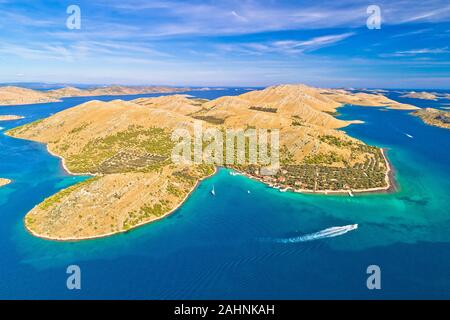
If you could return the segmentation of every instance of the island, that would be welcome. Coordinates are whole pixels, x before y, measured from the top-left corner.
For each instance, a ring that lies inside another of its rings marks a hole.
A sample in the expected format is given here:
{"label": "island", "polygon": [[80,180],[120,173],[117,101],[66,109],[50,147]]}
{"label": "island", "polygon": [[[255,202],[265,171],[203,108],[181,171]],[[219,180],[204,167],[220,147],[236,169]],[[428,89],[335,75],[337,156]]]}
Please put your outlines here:
{"label": "island", "polygon": [[441,110],[433,108],[426,108],[418,110],[412,113],[412,115],[416,116],[422,119],[426,124],[443,128],[450,129],[450,111],[445,110]]}
{"label": "island", "polygon": [[436,94],[435,93],[425,92],[417,92],[413,91],[411,92],[410,92],[401,96],[401,97],[417,99],[428,100],[432,100],[436,101],[438,98]]}
{"label": "island", "polygon": [[20,105],[33,104],[54,102],[58,102],[59,99],[51,97],[46,93],[42,91],[34,90],[25,88],[10,86],[0,87],[0,105]]}
{"label": "island", "polygon": [[0,121],[6,121],[19,120],[24,118],[23,116],[11,115],[0,115]]}
{"label": "island", "polygon": [[376,94],[357,94],[341,90],[315,88],[302,85],[279,85],[260,90],[247,92],[238,96],[226,96],[211,100],[193,98],[183,95],[174,95],[151,98],[141,98],[130,101],[117,100],[106,102],[93,100],[55,114],[47,118],[9,130],[6,134],[16,138],[31,140],[46,144],[50,153],[61,158],[63,167],[70,173],[91,177],[49,197],[28,212],[24,220],[26,228],[35,236],[51,240],[72,241],[102,237],[124,232],[144,224],[163,218],[178,208],[202,180],[215,173],[216,167],[211,164],[190,165],[172,162],[171,153],[174,147],[171,135],[178,127],[192,132],[199,123],[205,128],[234,129],[278,129],[280,133],[280,169],[275,175],[267,176],[262,173],[262,166],[248,162],[223,165],[282,191],[304,192],[325,194],[338,193],[352,195],[359,192],[376,192],[392,190],[393,185],[391,168],[383,150],[351,137],[340,129],[358,121],[346,121],[335,118],[338,108],[348,101],[361,102],[365,105],[399,109],[416,109],[416,107],[402,104]]}
{"label": "island", "polygon": [[321,93],[327,95],[334,100],[344,104],[363,106],[382,107],[387,107],[392,109],[403,110],[416,110],[420,108],[409,104],[400,103],[396,101],[392,100],[388,98],[378,91],[376,94],[360,92],[355,93],[351,93],[348,91],[341,89],[336,90],[322,90]]}
{"label": "island", "polygon": [[[8,86],[0,87],[0,105],[20,105],[44,103],[55,102],[59,102],[61,98],[76,97],[82,97],[130,95],[161,93],[180,93],[195,90],[191,88],[182,88],[159,86],[126,86],[110,85],[112,86],[94,87],[86,89],[81,89],[74,87],[67,87],[51,90],[36,90],[12,86]],[[218,90],[224,90],[220,88],[196,88],[195,91]]]}
{"label": "island", "polygon": [[11,183],[11,180],[10,179],[0,178],[0,187],[2,187]]}

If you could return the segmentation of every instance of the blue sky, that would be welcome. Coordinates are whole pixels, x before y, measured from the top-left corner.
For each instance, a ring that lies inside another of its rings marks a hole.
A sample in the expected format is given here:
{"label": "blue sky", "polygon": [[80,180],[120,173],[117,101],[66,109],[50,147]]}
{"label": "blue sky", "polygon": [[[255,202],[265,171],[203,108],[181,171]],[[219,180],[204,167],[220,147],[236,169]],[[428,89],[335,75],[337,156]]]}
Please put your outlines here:
{"label": "blue sky", "polygon": [[[327,87],[450,88],[450,4],[449,0],[343,1],[286,1],[226,0],[218,1],[140,0],[44,1],[0,0],[0,82],[55,82],[105,84],[156,84],[206,86],[264,86],[282,83],[301,83]],[[66,10],[69,5],[78,5],[81,10],[81,30],[71,30],[66,27],[67,14]],[[368,15],[366,11],[369,5],[379,5],[382,21],[380,30],[369,30],[366,25]]]}

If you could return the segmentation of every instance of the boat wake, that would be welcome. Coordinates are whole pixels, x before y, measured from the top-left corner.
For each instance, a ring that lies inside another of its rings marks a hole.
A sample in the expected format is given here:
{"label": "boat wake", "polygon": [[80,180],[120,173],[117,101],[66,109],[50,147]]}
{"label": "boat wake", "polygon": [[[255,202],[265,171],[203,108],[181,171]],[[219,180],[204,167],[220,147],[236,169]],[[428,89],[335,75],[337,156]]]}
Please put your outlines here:
{"label": "boat wake", "polygon": [[295,243],[311,241],[334,237],[342,235],[347,233],[358,228],[357,223],[352,225],[341,226],[328,228],[314,233],[294,237],[278,239],[273,239],[274,242],[279,243]]}
{"label": "boat wake", "polygon": [[414,136],[410,134],[409,134],[406,132],[393,125],[391,124],[393,123],[389,123],[389,126],[395,130],[396,131],[404,135],[409,138],[414,139]]}

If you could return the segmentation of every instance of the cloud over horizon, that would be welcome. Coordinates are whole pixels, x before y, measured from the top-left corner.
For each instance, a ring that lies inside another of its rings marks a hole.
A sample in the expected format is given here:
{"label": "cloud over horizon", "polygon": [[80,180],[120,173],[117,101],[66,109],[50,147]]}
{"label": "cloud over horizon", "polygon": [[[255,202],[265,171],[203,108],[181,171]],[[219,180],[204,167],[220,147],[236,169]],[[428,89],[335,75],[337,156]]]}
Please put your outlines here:
{"label": "cloud over horizon", "polygon": [[382,30],[369,30],[366,26],[368,2],[359,0],[329,1],[282,1],[231,0],[227,1],[131,0],[126,2],[117,0],[80,1],[82,30],[68,30],[65,25],[67,16],[65,4],[42,0],[30,2],[21,0],[12,1],[0,0],[0,59],[4,68],[0,80],[8,82],[20,79],[33,80],[110,82],[149,83],[168,83],[188,85],[261,85],[285,82],[303,82],[331,86],[378,86],[384,82],[389,86],[412,85],[405,78],[415,79],[415,86],[450,86],[440,79],[449,69],[450,4],[443,0],[417,1],[378,1],[382,15]]}

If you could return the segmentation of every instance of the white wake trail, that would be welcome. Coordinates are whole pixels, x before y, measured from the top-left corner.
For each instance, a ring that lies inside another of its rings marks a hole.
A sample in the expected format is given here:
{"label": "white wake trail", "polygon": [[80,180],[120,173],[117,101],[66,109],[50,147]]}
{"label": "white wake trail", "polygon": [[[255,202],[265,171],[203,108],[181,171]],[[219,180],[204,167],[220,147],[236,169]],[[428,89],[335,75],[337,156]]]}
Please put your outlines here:
{"label": "white wake trail", "polygon": [[352,225],[340,226],[328,228],[317,232],[296,237],[287,238],[283,239],[275,239],[275,242],[280,243],[295,243],[302,242],[311,241],[339,236],[358,228],[358,224],[354,224]]}

